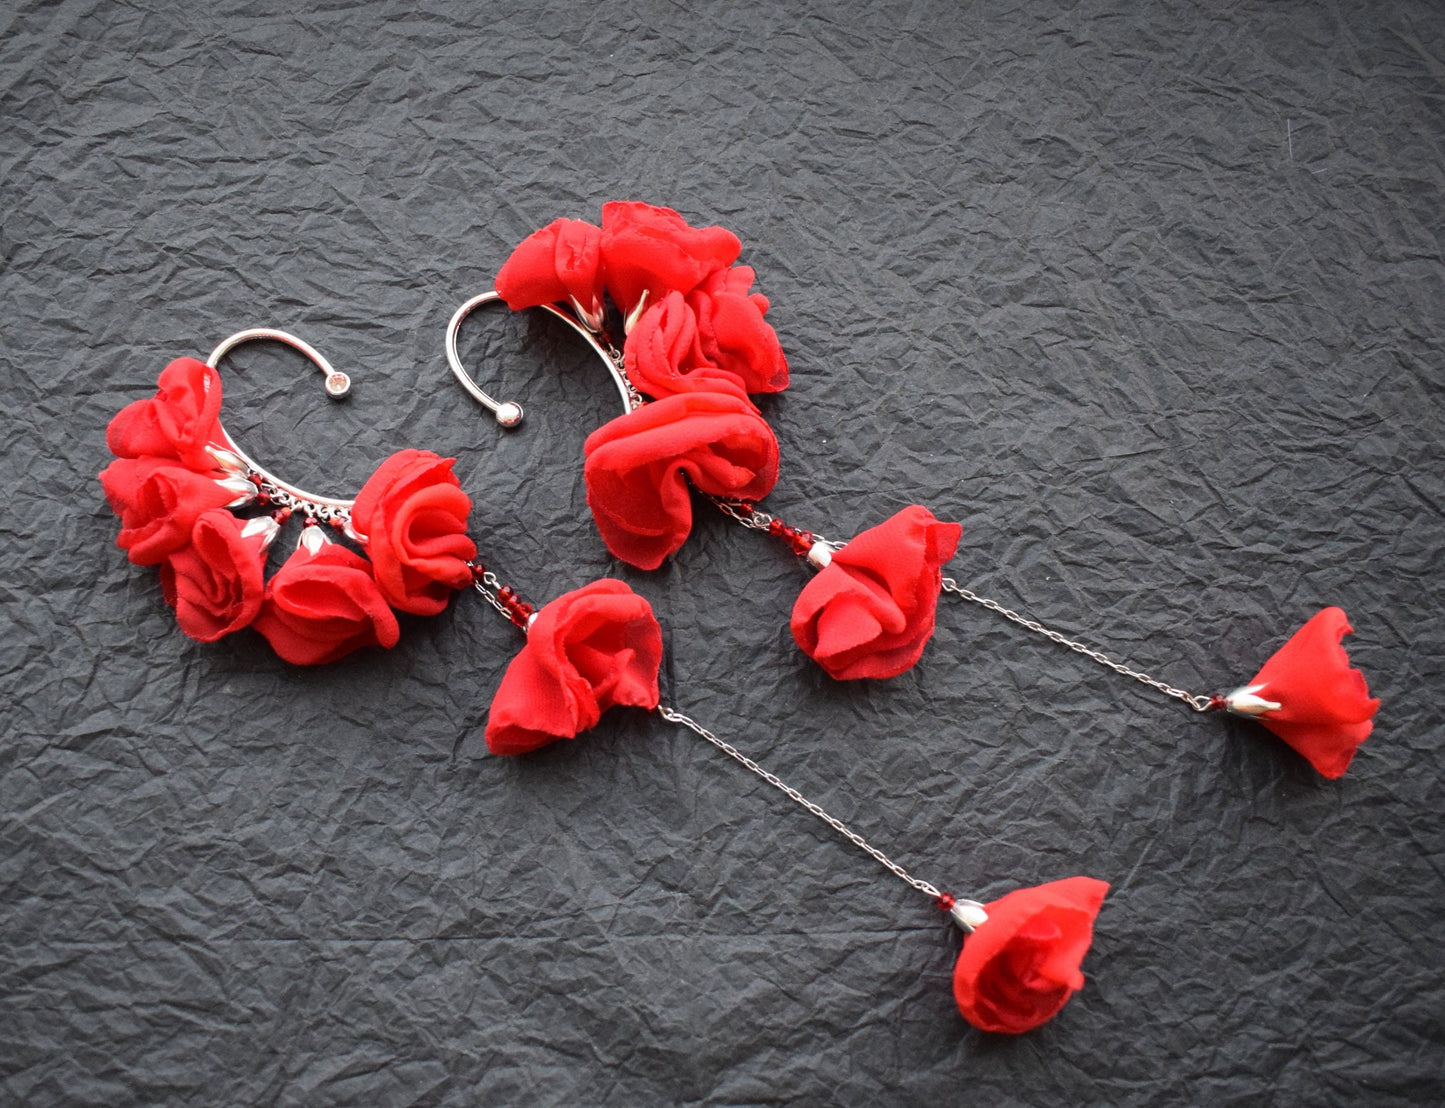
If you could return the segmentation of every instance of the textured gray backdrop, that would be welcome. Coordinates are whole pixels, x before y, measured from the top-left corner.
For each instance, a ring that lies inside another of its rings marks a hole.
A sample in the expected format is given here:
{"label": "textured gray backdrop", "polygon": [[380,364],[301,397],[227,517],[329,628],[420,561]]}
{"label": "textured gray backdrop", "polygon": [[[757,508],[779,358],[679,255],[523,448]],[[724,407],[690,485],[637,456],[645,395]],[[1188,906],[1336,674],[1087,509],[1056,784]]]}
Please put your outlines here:
{"label": "textured gray backdrop", "polygon": [[[20,2],[0,11],[0,362],[4,375],[0,795],[0,1100],[7,1104],[1432,1104],[1445,1096],[1441,745],[1442,372],[1445,14],[1436,2],[1024,3],[574,4],[331,3],[299,16],[290,3]],[[516,763],[486,757],[480,727],[518,635],[471,595],[434,620],[408,620],[401,646],[304,673],[280,664],[251,632],[205,648],[177,632],[153,572],[126,563],[98,485],[105,422],[170,360],[262,323],[299,331],[357,379],[350,403],[330,407],[299,357],[253,346],[229,363],[227,423],[242,441],[292,479],[350,492],[388,452],[410,444],[456,456],[488,561],[535,601],[612,573],[650,597],[669,632],[666,692],[929,879],[982,896],[1079,872],[1113,881],[1079,997],[1047,1028],[1015,1040],[980,1035],[956,1016],[948,983],[957,941],[926,902],[698,740],[643,713],[618,713],[588,738]],[[766,403],[785,457],[771,509],[799,525],[846,536],[915,500],[966,524],[955,576],[1173,681],[1207,692],[1245,677],[1318,605],[1340,603],[1356,621],[1353,654],[1385,701],[1375,736],[1336,784],[1251,727],[1192,714],[973,607],[943,601],[939,633],[916,670],[890,683],[837,687],[795,651],[785,620],[805,573],[785,550],[707,513],[669,566],[643,575],[608,560],[584,509],[579,444],[616,402],[575,341],[542,320],[493,314],[466,330],[468,363],[530,409],[527,427],[504,438],[445,375],[442,327],[526,233],[560,215],[592,219],[612,197],[664,203],[740,234],[793,367],[793,389]]]}

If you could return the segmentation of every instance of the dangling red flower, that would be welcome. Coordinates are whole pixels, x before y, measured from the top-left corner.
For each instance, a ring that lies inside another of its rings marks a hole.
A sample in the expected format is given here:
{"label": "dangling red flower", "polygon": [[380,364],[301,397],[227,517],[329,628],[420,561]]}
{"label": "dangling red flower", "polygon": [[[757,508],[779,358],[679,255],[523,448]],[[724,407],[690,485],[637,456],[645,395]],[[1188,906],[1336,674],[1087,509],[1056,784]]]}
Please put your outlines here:
{"label": "dangling red flower", "polygon": [[1232,691],[1223,700],[1231,713],[1253,717],[1296,750],[1323,776],[1336,779],[1345,772],[1360,744],[1370,735],[1380,700],[1370,698],[1365,676],[1351,667],[1341,639],[1352,630],[1345,612],[1337,607],[1326,607],[1305,623],[1265,664],[1248,685]]}
{"label": "dangling red flower", "polygon": [[253,624],[283,660],[300,665],[326,664],[364,646],[377,645],[390,648],[400,639],[397,619],[374,581],[368,561],[340,545],[314,540],[314,551],[304,541],[268,583],[262,609]]}
{"label": "dangling red flower", "polygon": [[941,565],[954,555],[962,530],[960,524],[937,521],[927,509],[913,504],[883,523],[863,532],[832,554],[830,562],[802,590],[792,612],[790,626],[798,646],[836,679],[887,678],[901,674],[917,662],[934,631],[937,601],[942,582]]}
{"label": "dangling red flower", "polygon": [[202,514],[195,522],[189,544],[169,557],[160,569],[164,600],[174,608],[182,631],[199,642],[213,642],[250,624],[259,613],[265,591],[264,576],[265,550],[280,528],[267,516],[243,522],[224,509],[213,509]]}
{"label": "dangling red flower", "polygon": [[612,554],[641,569],[653,569],[682,545],[691,529],[692,513],[689,485],[707,494],[738,500],[758,500],[773,488],[778,476],[778,444],[770,427],[743,395],[691,392],[663,398],[607,423],[586,439],[584,472],[588,502],[604,541]]}
{"label": "dangling red flower", "polygon": [[670,292],[688,293],[713,272],[730,266],[742,250],[740,240],[729,230],[716,226],[695,229],[676,211],[639,202],[615,201],[603,205],[601,248],[606,289],[625,316],[631,315],[642,302],[654,303]]}
{"label": "dangling red flower", "polygon": [[596,725],[603,712],[614,706],[656,707],[659,702],[658,676],[662,647],[661,630],[647,601],[618,580],[600,580],[558,597],[535,614],[524,647],[509,666],[491,705],[486,731],[487,746],[494,754],[519,755],[563,738],[572,738]]}
{"label": "dangling red flower", "polygon": [[1109,887],[1104,881],[1079,876],[1014,891],[985,906],[988,919],[966,938],[953,973],[954,998],[963,1017],[976,1027],[989,1032],[1022,1033],[1041,1025],[1057,1014],[1085,981],[1079,967],[1091,944],[1093,924]]}
{"label": "dangling red flower", "polygon": [[499,272],[496,281],[496,289],[512,310],[574,300],[581,312],[600,322],[602,310],[601,229],[585,221],[560,218],[526,238],[517,246]]}
{"label": "dangling red flower", "polygon": [[205,451],[207,444],[222,444],[219,419],[222,397],[221,380],[216,370],[193,358],[185,357],[172,361],[160,374],[156,396],[128,404],[111,421],[107,430],[107,443],[112,453],[121,458],[155,457],[176,459],[185,466],[198,472],[209,472],[217,468],[215,462]]}
{"label": "dangling red flower", "polygon": [[435,615],[445,608],[452,590],[466,588],[472,578],[468,562],[476,556],[476,546],[466,532],[471,503],[451,469],[454,462],[427,451],[408,449],[392,455],[376,470],[357,495],[351,512],[354,527],[365,536],[365,546],[373,564],[376,582],[389,603],[400,610],[419,615]]}

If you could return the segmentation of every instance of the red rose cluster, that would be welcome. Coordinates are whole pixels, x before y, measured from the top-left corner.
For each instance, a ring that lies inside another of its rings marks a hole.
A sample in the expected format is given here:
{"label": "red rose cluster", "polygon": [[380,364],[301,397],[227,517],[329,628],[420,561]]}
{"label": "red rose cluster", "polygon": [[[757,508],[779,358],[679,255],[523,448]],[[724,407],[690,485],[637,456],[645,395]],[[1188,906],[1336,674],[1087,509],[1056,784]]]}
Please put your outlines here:
{"label": "red rose cluster", "polygon": [[497,274],[496,289],[513,310],[553,303],[568,304],[587,325],[601,329],[607,295],[625,318],[624,362],[631,383],[655,401],[608,423],[587,438],[584,473],[589,503],[605,543],[614,555],[641,569],[655,569],[684,543],[693,522],[688,484],[704,493],[732,500],[756,500],[770,492],[778,477],[777,439],[748,395],[781,391],[788,385],[788,366],[775,332],[764,318],[770,302],[750,289],[756,276],[751,267],[734,265],[742,246],[735,234],[721,227],[693,228],[674,210],[631,201],[604,204],[601,226],[559,218],[520,243]]}
{"label": "red rose cluster", "polygon": [[[613,554],[637,568],[655,569],[686,540],[692,521],[691,487],[722,499],[752,503],[770,492],[778,477],[778,441],[748,396],[786,389],[789,369],[775,332],[765,321],[768,298],[751,290],[756,272],[736,263],[742,244],[723,227],[693,228],[675,211],[632,201],[604,204],[601,227],[564,217],[528,237],[515,249],[498,274],[495,288],[513,310],[548,304],[567,305],[587,327],[601,329],[608,296],[626,319],[624,363],[629,382],[653,401],[603,426],[586,439],[584,474],[589,502],[602,539]],[[885,678],[902,673],[917,661],[933,630],[943,562],[953,555],[961,530],[957,524],[938,521],[924,508],[914,505],[848,543],[804,590],[793,611],[791,630],[802,649],[836,679]],[[797,552],[807,554],[813,537],[795,531]]]}
{"label": "red rose cluster", "polygon": [[296,664],[321,664],[368,645],[394,646],[400,634],[394,609],[424,615],[440,612],[452,590],[467,586],[476,547],[465,532],[471,503],[451,471],[452,461],[424,451],[404,450],[387,459],[367,481],[351,510],[352,525],[370,559],[326,540],[319,528],[309,526],[300,546],[268,583],[264,578],[265,552],[278,533],[283,512],[242,519],[232,512],[257,507],[260,488],[242,473],[222,466],[206,447],[227,450],[219,421],[222,389],[218,372],[196,359],[180,358],[162,371],[156,396],[130,403],[110,423],[106,442],[117,458],[100,476],[107,499],[123,525],[116,542],[136,565],[160,565],[163,593],[185,634],[206,643],[250,625],[262,633],[282,658]]}

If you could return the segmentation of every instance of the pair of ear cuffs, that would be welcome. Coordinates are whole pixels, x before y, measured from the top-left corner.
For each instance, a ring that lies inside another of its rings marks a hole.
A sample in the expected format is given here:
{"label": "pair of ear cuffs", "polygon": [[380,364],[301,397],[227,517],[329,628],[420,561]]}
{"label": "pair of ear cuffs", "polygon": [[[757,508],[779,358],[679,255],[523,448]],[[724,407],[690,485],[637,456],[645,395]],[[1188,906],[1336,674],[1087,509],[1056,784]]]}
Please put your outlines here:
{"label": "pair of ear cuffs", "polygon": [[[447,458],[408,448],[386,458],[352,499],[314,494],[280,479],[249,457],[221,425],[221,358],[242,342],[265,339],[291,345],[322,370],[330,397],[345,396],[351,383],[308,344],[286,332],[255,328],[227,337],[204,362],[183,357],[164,368],[155,395],[131,403],[110,422],[106,441],[117,458],[100,476],[108,501],[122,522],[118,543],[133,563],[160,566],[163,595],[186,633],[204,642],[253,626],[287,662],[328,663],[364,646],[394,647],[401,635],[396,613],[437,614],[455,591],[471,588],[526,635],[490,705],[485,738],[493,754],[517,755],[588,730],[613,706],[642,707],[688,729],[805,808],[945,912],[966,936],[952,978],[960,1014],[983,1030],[1020,1033],[1051,1019],[1082,984],[1081,967],[1108,884],[1082,875],[1013,891],[990,903],[960,898],[924,881],[706,727],[659,699],[662,632],[647,602],[619,580],[596,580],[537,608],[485,567],[467,530],[471,503]],[[624,413],[587,438],[584,469],[589,505],[608,549],[631,565],[652,569],[686,541],[694,489],[744,526],[782,539],[818,573],[803,590],[790,622],[799,645],[837,679],[892,677],[916,663],[931,635],[941,590],[973,601],[1203,711],[1221,708],[1257,717],[1334,776],[1368,733],[1376,705],[1338,643],[1348,625],[1339,609],[1324,609],[1275,654],[1250,684],[1222,697],[1198,697],[1148,677],[974,593],[941,574],[962,530],[915,505],[845,543],[832,543],[771,517],[756,506],[778,480],[778,442],[750,396],[787,387],[788,370],[749,268],[734,265],[741,244],[722,228],[691,228],[677,213],[640,204],[608,204],[600,227],[562,219],[525,240],[500,272],[497,288],[458,307],[446,327],[445,356],[458,381],[507,428],[523,423],[521,405],[493,400],[472,378],[457,355],[457,336],[467,315],[490,302],[545,309],[580,334],[603,362],[617,387]],[[267,551],[287,522],[301,518],[297,547],[267,580]],[[621,317],[624,348],[613,345],[607,323]]]}

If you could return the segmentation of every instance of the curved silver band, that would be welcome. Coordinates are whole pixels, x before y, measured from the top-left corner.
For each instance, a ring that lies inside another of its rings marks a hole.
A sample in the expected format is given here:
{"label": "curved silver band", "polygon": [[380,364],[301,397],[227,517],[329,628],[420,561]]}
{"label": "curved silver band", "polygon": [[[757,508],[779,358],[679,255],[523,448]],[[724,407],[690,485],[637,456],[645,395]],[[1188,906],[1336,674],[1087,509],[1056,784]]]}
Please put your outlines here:
{"label": "curved silver band", "polygon": [[[498,402],[482,389],[461,363],[457,348],[457,340],[462,323],[474,310],[491,302],[502,302],[502,296],[493,289],[468,299],[454,312],[447,326],[445,341],[446,358],[453,374],[468,393],[491,412],[502,426],[511,428],[520,424],[524,415],[521,405],[514,402]],[[569,313],[551,304],[539,306],[576,331],[602,360],[616,385],[626,414],[638,406],[638,401],[613,353],[601,344],[595,334],[583,323]]]}
{"label": "curved silver band", "polygon": [[[269,328],[251,328],[233,334],[222,341],[206,359],[206,365],[216,369],[220,360],[230,351],[245,342],[262,340],[279,342],[300,352],[325,375],[328,395],[338,400],[349,392],[350,381],[347,375],[336,370],[326,358],[307,342],[287,332]],[[259,465],[239,447],[232,436],[221,426],[221,432],[227,449],[237,456],[250,470],[295,499],[335,511],[349,511],[355,501],[324,496],[303,490],[280,479]]]}

